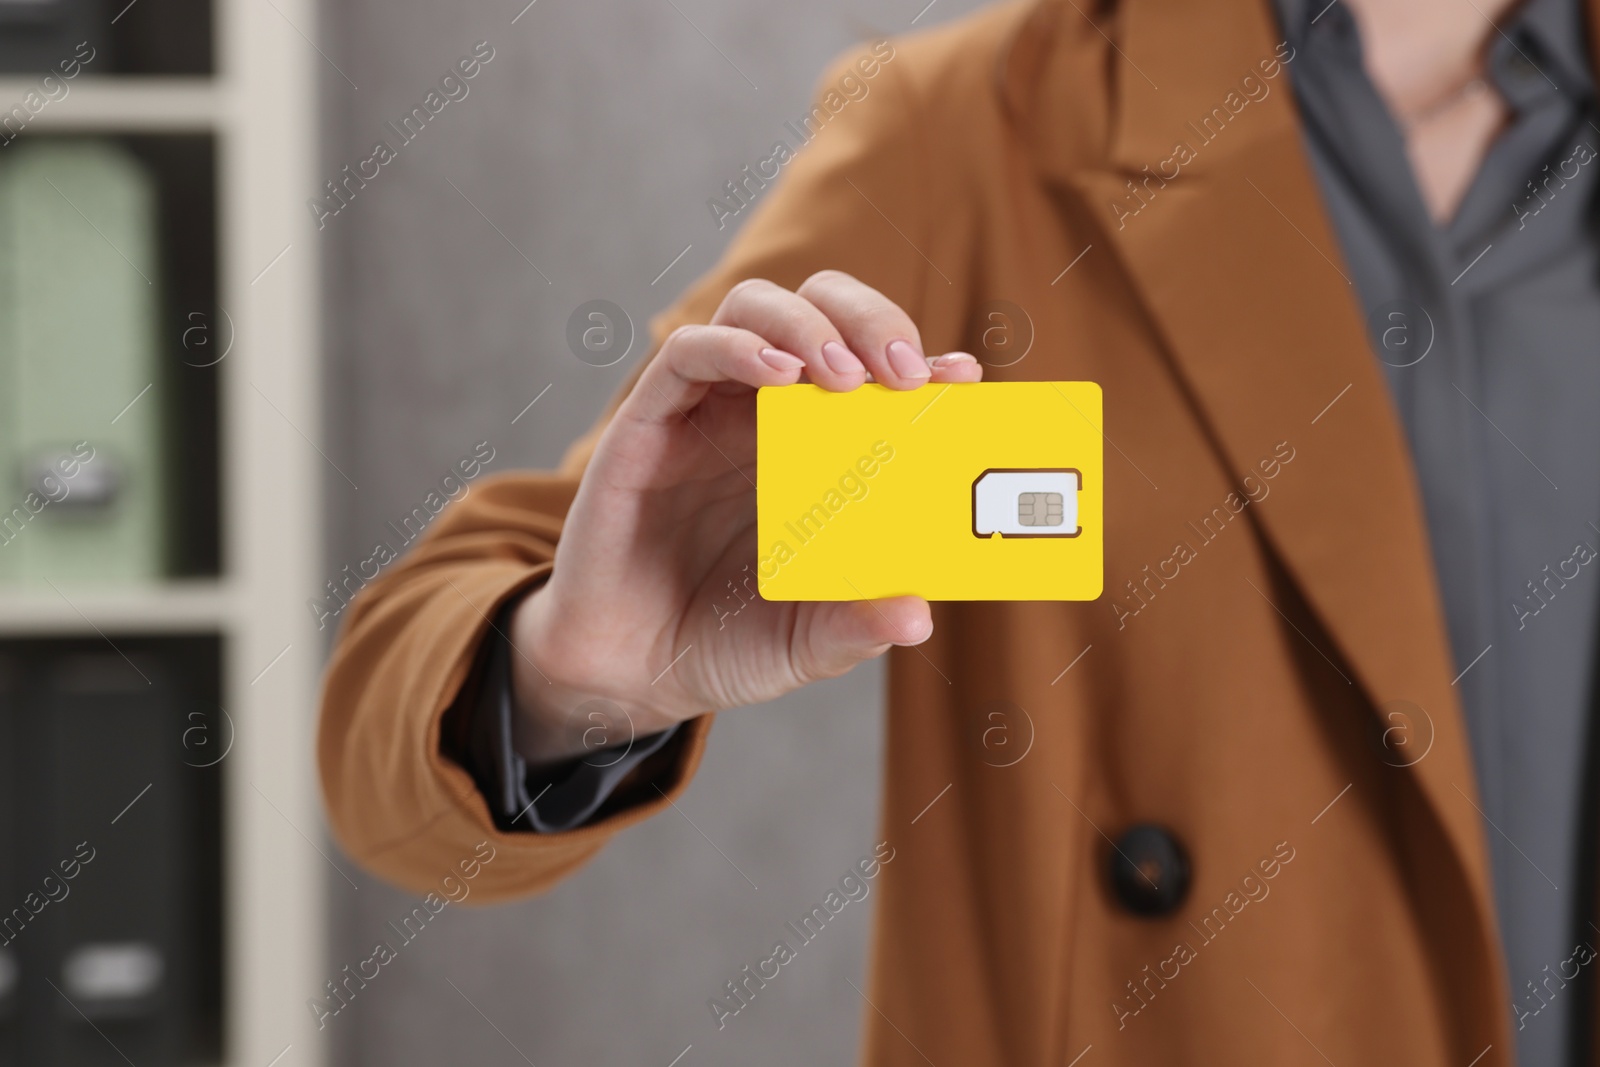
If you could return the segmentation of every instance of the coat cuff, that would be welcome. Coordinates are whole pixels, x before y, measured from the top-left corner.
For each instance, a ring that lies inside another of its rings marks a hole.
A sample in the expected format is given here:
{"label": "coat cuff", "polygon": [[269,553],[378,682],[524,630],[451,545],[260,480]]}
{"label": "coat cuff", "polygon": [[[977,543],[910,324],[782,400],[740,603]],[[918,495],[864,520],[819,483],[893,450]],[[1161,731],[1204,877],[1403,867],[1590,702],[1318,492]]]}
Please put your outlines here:
{"label": "coat cuff", "polygon": [[457,707],[467,718],[461,762],[483,795],[496,828],[505,832],[519,831],[548,834],[571,830],[587,824],[607,803],[636,768],[668,746],[679,731],[679,726],[552,765],[531,769],[512,744],[514,704],[510,666],[511,647],[505,635],[518,600],[514,599],[499,611],[478,655],[480,666],[458,698]]}

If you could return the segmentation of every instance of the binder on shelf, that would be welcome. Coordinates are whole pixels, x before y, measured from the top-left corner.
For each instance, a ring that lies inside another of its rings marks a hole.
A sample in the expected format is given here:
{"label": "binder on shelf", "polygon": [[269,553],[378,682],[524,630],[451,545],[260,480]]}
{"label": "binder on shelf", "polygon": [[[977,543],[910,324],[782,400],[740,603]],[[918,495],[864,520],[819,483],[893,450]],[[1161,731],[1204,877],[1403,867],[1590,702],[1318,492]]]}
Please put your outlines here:
{"label": "binder on shelf", "polygon": [[58,64],[73,55],[79,42],[95,39],[105,42],[108,36],[104,29],[110,17],[100,0],[0,0],[0,73],[40,74],[58,72]]}
{"label": "binder on shelf", "polygon": [[19,706],[19,674],[14,657],[0,649],[0,856],[8,857],[6,862],[0,862],[0,1065],[21,1064],[21,1032],[23,1024],[21,1005],[22,962],[19,949],[12,944],[10,933],[17,921],[11,914],[13,908],[24,905],[20,889],[21,847],[19,835],[23,797],[21,791],[22,761],[16,738],[16,711]]}
{"label": "binder on shelf", "polygon": [[181,867],[183,845],[175,831],[181,824],[176,781],[178,738],[171,728],[181,720],[163,666],[147,656],[130,662],[108,649],[57,655],[46,670],[37,712],[43,728],[39,765],[49,776],[39,784],[40,862],[57,867],[63,862],[80,867],[42,940],[42,971],[61,991],[43,990],[55,1001],[38,1014],[37,1062],[88,1065],[121,1061],[95,1027],[136,1063],[177,1063],[182,1041],[173,1009],[182,1002],[171,986],[182,966],[181,922],[174,909],[185,898]]}
{"label": "binder on shelf", "polygon": [[118,640],[119,652],[93,641],[29,641],[0,644],[0,659],[23,660],[26,678],[0,707],[0,737],[6,745],[14,800],[0,834],[16,840],[7,908],[22,907],[7,934],[17,973],[14,1017],[0,1022],[0,1066],[49,1063],[63,1067],[102,1067],[131,1061],[147,1067],[201,1062],[218,1050],[219,994],[220,839],[216,814],[218,767],[196,766],[189,737],[206,666],[191,639]]}
{"label": "binder on shelf", "polygon": [[166,547],[159,339],[160,310],[156,195],[153,179],[139,161],[112,140],[46,138],[12,145],[0,163],[0,488],[0,582],[59,585],[157,578],[165,569]]}

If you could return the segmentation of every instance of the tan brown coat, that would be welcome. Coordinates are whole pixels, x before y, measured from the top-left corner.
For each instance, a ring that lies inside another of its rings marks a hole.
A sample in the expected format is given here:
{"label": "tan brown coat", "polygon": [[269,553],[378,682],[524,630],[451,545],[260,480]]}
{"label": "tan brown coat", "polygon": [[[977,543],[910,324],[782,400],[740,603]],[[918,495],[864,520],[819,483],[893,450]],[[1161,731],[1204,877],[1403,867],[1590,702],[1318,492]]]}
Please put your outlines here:
{"label": "tan brown coat", "polygon": [[[843,268],[885,292],[917,319],[928,351],[983,350],[984,307],[999,299],[1026,309],[1036,335],[1027,357],[988,379],[1095,380],[1105,393],[1107,593],[1098,603],[936,604],[934,638],[919,651],[893,652],[882,835],[897,851],[881,878],[864,1059],[871,1064],[1064,1065],[1092,1045],[1082,1065],[1252,1064],[1498,1066],[1512,1062],[1511,997],[1499,950],[1481,819],[1413,469],[1300,141],[1280,36],[1263,0],[1125,0],[1114,6],[1041,0],[1000,6],[951,27],[897,41],[866,99],[844,109],[766,191],[723,262],[657,323],[656,334],[708,317],[734,281],[756,275],[793,287],[818,268]],[[615,833],[664,807],[660,798],[589,828],[552,837],[497,834],[467,774],[439,753],[440,725],[497,605],[545,574],[588,444],[579,443],[561,472],[498,478],[445,515],[428,541],[355,604],[329,674],[319,753],[333,827],[352,857],[418,891],[486,836],[499,852],[479,877],[475,900],[529,895],[576,869]],[[1193,857],[1193,887],[1178,913],[1153,920],[1129,915],[1106,886],[1107,840],[1140,820],[1167,825]],[[991,700],[1024,708],[1037,733],[1031,753],[1012,767],[995,767],[972,724]],[[1269,895],[1242,907],[1210,941],[1199,924],[1276,854]],[[710,721],[702,718],[661,784],[671,791],[692,775]],[[1190,128],[1216,107],[1227,110],[1227,128],[1207,144]],[[1178,141],[1194,149],[1171,182],[1172,161]],[[1422,710],[1391,721],[1396,700]]]}

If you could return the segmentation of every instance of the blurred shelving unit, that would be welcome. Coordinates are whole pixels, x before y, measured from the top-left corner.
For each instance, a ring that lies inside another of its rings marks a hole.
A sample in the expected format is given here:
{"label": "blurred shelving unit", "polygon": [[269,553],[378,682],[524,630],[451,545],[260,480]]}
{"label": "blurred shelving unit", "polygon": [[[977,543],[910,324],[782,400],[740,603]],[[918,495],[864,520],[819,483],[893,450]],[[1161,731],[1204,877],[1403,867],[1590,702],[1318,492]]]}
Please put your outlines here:
{"label": "blurred shelving unit", "polygon": [[[232,106],[232,97],[216,78],[191,76],[94,75],[86,72],[74,81],[66,98],[44,109],[31,121],[29,129],[99,133],[109,131],[129,132],[182,131],[201,133],[214,133],[226,125]],[[0,100],[21,100],[38,85],[38,77],[0,75]]]}
{"label": "blurred shelving unit", "polygon": [[0,595],[0,638],[94,636],[97,631],[122,634],[201,633],[228,633],[239,624],[232,611],[240,599],[233,589],[221,582],[205,580],[102,588],[73,588],[62,590],[9,589]]}
{"label": "blurred shelving unit", "polygon": [[[325,858],[314,759],[314,715],[323,640],[305,603],[320,588],[321,486],[327,468],[318,450],[321,426],[316,236],[304,204],[318,187],[316,89],[323,62],[314,45],[318,15],[312,0],[138,0],[147,10],[117,2],[120,35],[137,14],[147,41],[163,41],[160,18],[204,18],[210,40],[204,55],[127,71],[90,63],[64,96],[34,113],[16,144],[37,138],[119,137],[131,143],[201,145],[210,170],[212,201],[186,220],[179,205],[163,205],[182,224],[205,225],[214,303],[194,325],[209,332],[204,359],[183,360],[215,377],[195,409],[203,412],[195,441],[214,456],[168,472],[173,494],[192,493],[201,512],[193,536],[200,562],[148,580],[0,581],[0,640],[24,659],[53,642],[81,647],[152,648],[185,641],[218,660],[204,669],[230,727],[229,747],[220,763],[220,1019],[204,1061],[226,1067],[317,1067],[327,1055],[306,1000],[323,992]],[[0,110],[38,90],[40,74],[0,74]],[[171,321],[163,320],[161,359],[182,358]],[[183,420],[193,396],[167,396],[164,418]],[[0,504],[7,509],[16,495],[10,471],[4,471]],[[172,173],[196,180],[181,152]]]}

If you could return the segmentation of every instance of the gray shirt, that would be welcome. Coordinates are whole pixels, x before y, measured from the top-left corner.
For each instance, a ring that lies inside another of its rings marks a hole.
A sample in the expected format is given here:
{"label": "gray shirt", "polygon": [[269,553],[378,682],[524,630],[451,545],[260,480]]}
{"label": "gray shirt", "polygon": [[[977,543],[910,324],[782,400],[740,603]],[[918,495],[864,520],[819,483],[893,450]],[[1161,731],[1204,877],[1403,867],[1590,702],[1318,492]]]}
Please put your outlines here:
{"label": "gray shirt", "polygon": [[[1558,1067],[1581,1051],[1587,1019],[1571,977],[1600,943],[1588,906],[1595,893],[1582,859],[1590,708],[1600,576],[1600,443],[1600,255],[1591,214],[1596,178],[1593,87],[1578,0],[1530,0],[1491,43],[1488,78],[1515,110],[1450,223],[1432,224],[1408,164],[1401,132],[1364,73],[1356,26],[1338,0],[1274,0],[1294,57],[1288,67],[1302,115],[1305,144],[1413,451],[1476,768],[1512,994],[1512,1012],[1522,1067]],[[509,748],[511,707],[504,644],[494,637],[468,762],[503,826],[549,831],[573,827],[594,816],[625,773],[669,742],[672,732],[648,738],[614,763],[605,753],[533,776]]]}
{"label": "gray shirt", "polygon": [[1296,55],[1289,68],[1302,115],[1305,144],[1412,449],[1472,748],[1510,982],[1520,1064],[1545,1067],[1571,1062],[1590,1012],[1572,979],[1600,944],[1600,933],[1588,925],[1594,893],[1584,861],[1587,758],[1600,565],[1590,566],[1600,545],[1600,265],[1592,213],[1599,163],[1583,13],[1577,0],[1529,0],[1490,40],[1487,79],[1514,109],[1451,222],[1432,224],[1405,156],[1403,135],[1363,71],[1357,28],[1344,5],[1323,0],[1277,0],[1280,21]]}

